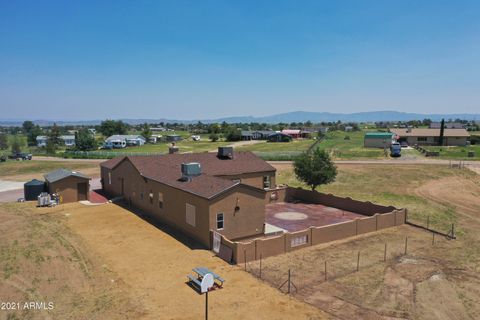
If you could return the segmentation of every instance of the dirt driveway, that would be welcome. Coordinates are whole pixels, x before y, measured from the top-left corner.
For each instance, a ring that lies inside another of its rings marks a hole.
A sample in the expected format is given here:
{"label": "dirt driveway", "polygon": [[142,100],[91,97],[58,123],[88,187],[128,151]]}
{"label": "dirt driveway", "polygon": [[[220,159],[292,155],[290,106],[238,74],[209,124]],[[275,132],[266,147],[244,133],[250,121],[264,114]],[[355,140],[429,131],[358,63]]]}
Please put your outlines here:
{"label": "dirt driveway", "polygon": [[226,279],[225,288],[209,294],[210,314],[213,319],[324,319],[325,315],[322,311],[283,294],[253,277],[236,266],[232,266],[213,256],[212,252],[204,249],[193,249],[138,217],[129,211],[114,204],[93,207],[79,207],[74,210],[67,210],[62,214],[68,213],[67,225],[86,242],[92,253],[101,258],[109,269],[120,277],[119,281],[125,282],[132,290],[131,294],[140,298],[147,312],[142,319],[201,319],[204,314],[204,297],[197,294],[185,284],[187,274],[191,273],[192,268],[200,266],[208,267]]}

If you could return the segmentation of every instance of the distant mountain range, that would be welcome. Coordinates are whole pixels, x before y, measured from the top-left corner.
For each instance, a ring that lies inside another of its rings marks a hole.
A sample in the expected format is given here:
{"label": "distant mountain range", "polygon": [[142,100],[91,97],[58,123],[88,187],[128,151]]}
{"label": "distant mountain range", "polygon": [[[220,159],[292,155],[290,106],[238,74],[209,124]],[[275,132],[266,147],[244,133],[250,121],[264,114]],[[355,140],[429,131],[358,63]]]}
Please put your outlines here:
{"label": "distant mountain range", "polygon": [[[158,123],[162,122],[169,123],[183,123],[188,124],[200,121],[204,123],[226,122],[229,123],[248,123],[252,122],[267,123],[276,123],[283,122],[285,123],[310,121],[315,123],[322,122],[333,122],[337,121],[348,122],[365,122],[388,121],[398,121],[421,120],[428,118],[436,121],[453,119],[476,120],[480,120],[480,114],[429,114],[411,113],[392,111],[377,111],[369,112],[347,113],[313,112],[299,111],[291,112],[259,117],[249,116],[239,116],[214,119],[197,119],[185,120],[163,119],[117,119],[133,125],[143,123]],[[56,121],[46,120],[34,120],[33,122],[41,126],[52,125],[54,121],[59,125],[98,125],[103,120]],[[24,120],[0,120],[0,125],[5,126],[16,126],[21,125]]]}

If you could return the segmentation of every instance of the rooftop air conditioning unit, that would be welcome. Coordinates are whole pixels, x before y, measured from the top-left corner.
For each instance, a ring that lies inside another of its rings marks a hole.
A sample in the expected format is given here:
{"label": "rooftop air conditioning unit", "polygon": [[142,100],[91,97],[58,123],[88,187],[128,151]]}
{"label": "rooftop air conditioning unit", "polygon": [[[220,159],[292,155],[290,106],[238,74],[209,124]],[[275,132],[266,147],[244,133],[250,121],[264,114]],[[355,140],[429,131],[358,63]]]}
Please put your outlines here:
{"label": "rooftop air conditioning unit", "polygon": [[201,167],[200,163],[194,162],[190,162],[192,163],[182,163],[181,165],[182,179],[184,181],[191,181],[192,177],[198,176],[201,175]]}
{"label": "rooftop air conditioning unit", "polygon": [[223,158],[233,158],[233,147],[218,147],[218,157]]}

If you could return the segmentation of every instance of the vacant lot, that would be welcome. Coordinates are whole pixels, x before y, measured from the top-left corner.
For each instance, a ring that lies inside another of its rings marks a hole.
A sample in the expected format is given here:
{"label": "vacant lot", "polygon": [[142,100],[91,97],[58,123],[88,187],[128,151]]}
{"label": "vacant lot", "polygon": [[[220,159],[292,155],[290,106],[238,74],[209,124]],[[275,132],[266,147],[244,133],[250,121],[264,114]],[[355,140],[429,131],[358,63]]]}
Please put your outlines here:
{"label": "vacant lot", "polygon": [[388,158],[388,152],[386,157],[384,151],[385,150],[378,148],[364,148],[364,141],[365,131],[350,132],[335,131],[331,132],[327,132],[325,137],[319,145],[321,149],[325,150],[336,159],[357,159]]}
{"label": "vacant lot", "polygon": [[39,179],[43,178],[43,175],[47,172],[61,168],[65,168],[73,170],[77,170],[92,177],[95,177],[99,175],[99,165],[100,161],[43,161],[39,160],[21,161],[16,161],[10,160],[6,162],[0,162],[0,179],[3,180],[24,181],[35,178]]}
{"label": "vacant lot", "polygon": [[170,230],[156,228],[133,213],[114,204],[91,207],[78,204],[64,205],[54,208],[37,209],[28,203],[0,206],[0,251],[1,255],[0,270],[2,298],[8,297],[11,301],[54,301],[55,309],[51,311],[7,312],[0,311],[0,318],[19,319],[29,318],[36,319],[202,319],[204,312],[204,297],[199,295],[186,285],[186,277],[194,267],[203,266],[210,268],[226,279],[225,288],[209,294],[210,316],[214,319],[326,319],[322,311],[285,295],[249,275],[236,266],[232,266],[217,258],[210,251],[199,248],[191,240],[180,236],[176,238],[169,234]]}
{"label": "vacant lot", "polygon": [[236,150],[241,151],[264,152],[298,152],[305,151],[316,141],[312,139],[295,139],[290,142],[275,142],[259,141],[258,143],[244,146],[236,148]]}
{"label": "vacant lot", "polygon": [[[330,245],[318,246],[263,260],[263,278],[275,287],[285,281],[289,267],[293,274],[293,280],[298,288],[297,298],[312,304],[342,319],[362,318],[377,319],[388,317],[412,319],[478,319],[480,315],[480,275],[480,176],[468,170],[450,169],[446,166],[419,166],[341,165],[336,183],[320,188],[325,192],[350,196],[355,198],[408,208],[412,219],[424,224],[428,215],[435,228],[447,231],[449,223],[456,223],[458,240],[453,241],[437,236],[432,246],[432,234],[409,226],[395,228]],[[294,179],[290,167],[282,164],[279,181],[295,185],[300,183]],[[259,275],[258,262],[253,262],[249,267],[255,275]],[[404,256],[405,236],[408,236],[408,253]],[[360,272],[355,272],[359,250],[360,254]],[[387,243],[387,261],[383,262],[385,243]],[[325,260],[327,265],[328,281],[325,281]]]}
{"label": "vacant lot", "polygon": [[[438,158],[442,159],[461,160],[480,160],[480,145],[473,145],[471,146],[446,146],[442,147],[438,146],[428,146],[424,147],[429,151],[437,151],[440,153]],[[474,157],[468,157],[468,152],[474,152]]]}

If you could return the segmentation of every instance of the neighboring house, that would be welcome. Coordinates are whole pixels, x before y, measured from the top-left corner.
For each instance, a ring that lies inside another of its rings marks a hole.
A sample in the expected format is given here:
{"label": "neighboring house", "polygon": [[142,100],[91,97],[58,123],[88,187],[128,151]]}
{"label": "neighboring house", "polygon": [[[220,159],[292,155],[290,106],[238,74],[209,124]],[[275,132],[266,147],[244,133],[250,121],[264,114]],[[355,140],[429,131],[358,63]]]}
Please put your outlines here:
{"label": "neighboring house", "polygon": [[[397,135],[397,140],[400,142],[406,141],[410,145],[438,145],[439,141],[440,133],[441,129],[417,129],[419,128],[393,129],[393,128],[389,131]],[[445,129],[444,134],[443,145],[448,146],[465,146],[470,135],[465,129]]]}
{"label": "neighboring house", "polygon": [[389,148],[391,144],[395,141],[395,134],[391,132],[367,132],[366,134],[365,132],[364,143],[364,147],[369,148]]}
{"label": "neighboring house", "polygon": [[[69,147],[74,146],[75,146],[75,135],[63,135],[59,137],[63,142],[64,145]],[[48,137],[46,136],[38,136],[36,137],[37,147],[46,147],[48,139]]]}
{"label": "neighboring house", "polygon": [[233,148],[223,147],[216,153],[205,153],[173,154],[149,156],[133,156],[113,158],[101,164],[101,175],[103,190],[111,196],[123,196],[126,201],[146,214],[183,232],[206,246],[210,246],[210,231],[215,230],[230,239],[237,239],[264,234],[266,193],[269,188],[275,186],[275,168],[250,152],[233,152]]}
{"label": "neighboring house", "polygon": [[292,137],[290,135],[282,133],[283,132],[279,132],[273,134],[268,137],[268,141],[271,142],[288,142],[292,141]]}
{"label": "neighboring house", "polygon": [[88,130],[90,133],[91,134],[94,136],[96,135],[96,129],[94,128],[89,128]]}
{"label": "neighboring house", "polygon": [[167,129],[162,127],[153,127],[149,129],[153,132],[162,132],[167,131]]}
{"label": "neighboring house", "polygon": [[277,132],[270,130],[256,130],[254,131],[241,131],[241,134],[242,140],[267,140],[269,136]]}
{"label": "neighboring house", "polygon": [[[465,129],[465,125],[461,123],[455,122],[445,122],[444,124],[444,128],[447,129]],[[431,122],[430,126],[428,127],[431,129],[440,129],[441,127],[441,122]]]}
{"label": "neighboring house", "polygon": [[144,145],[146,141],[144,137],[140,135],[113,135],[111,136],[105,140],[104,144],[104,148],[110,149],[115,148],[124,148],[127,146],[139,146]]}
{"label": "neighboring house", "polygon": [[349,132],[353,131],[353,127],[351,126],[345,126],[344,130],[345,132]]}
{"label": "neighboring house", "polygon": [[181,141],[183,139],[180,135],[176,134],[170,134],[166,136],[166,141],[171,142]]}
{"label": "neighboring house", "polygon": [[283,134],[288,135],[294,139],[300,138],[301,136],[301,130],[295,129],[285,129],[280,132]]}
{"label": "neighboring house", "polygon": [[61,203],[76,202],[76,201],[89,200],[89,194],[90,186],[89,182],[90,178],[78,172],[64,169],[59,169],[49,173],[44,176],[46,183],[46,190],[51,194],[57,194],[60,198]]}

